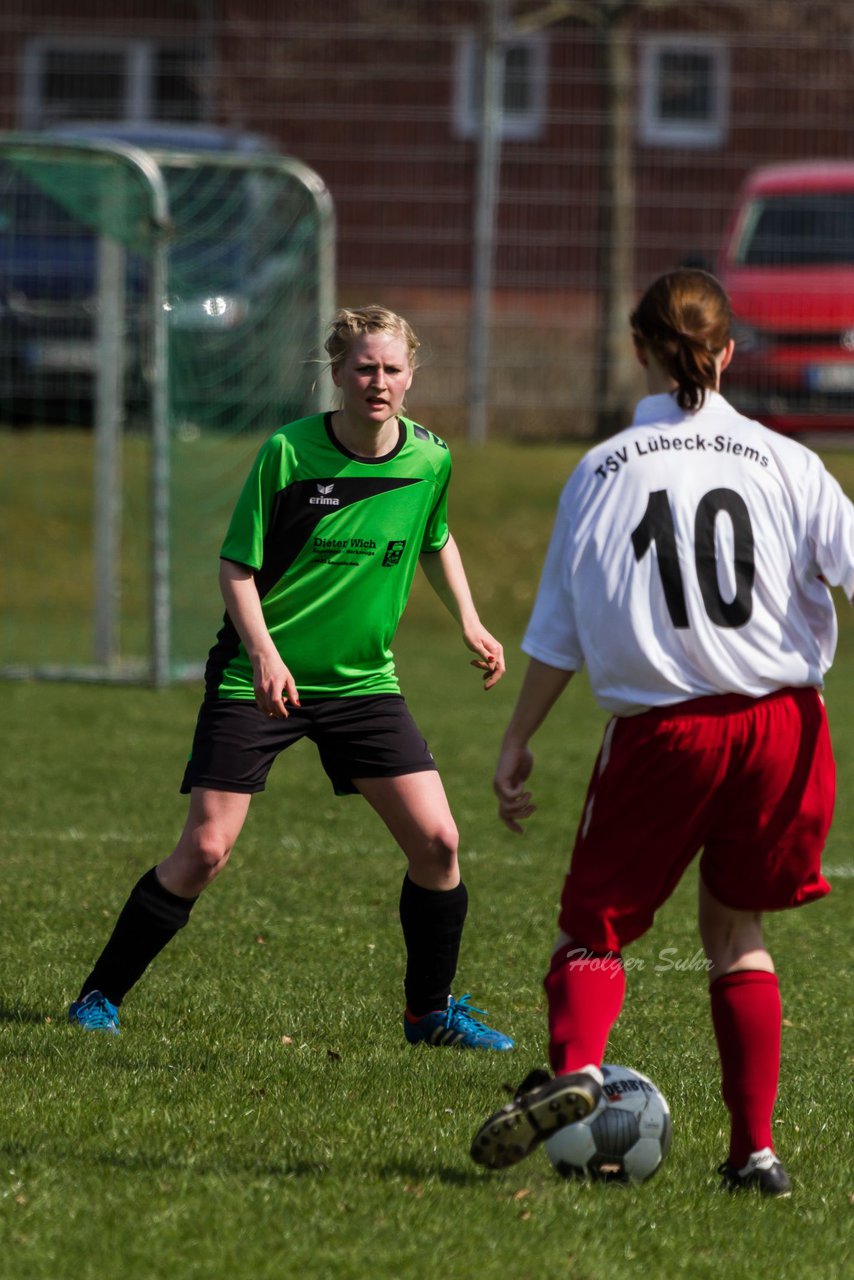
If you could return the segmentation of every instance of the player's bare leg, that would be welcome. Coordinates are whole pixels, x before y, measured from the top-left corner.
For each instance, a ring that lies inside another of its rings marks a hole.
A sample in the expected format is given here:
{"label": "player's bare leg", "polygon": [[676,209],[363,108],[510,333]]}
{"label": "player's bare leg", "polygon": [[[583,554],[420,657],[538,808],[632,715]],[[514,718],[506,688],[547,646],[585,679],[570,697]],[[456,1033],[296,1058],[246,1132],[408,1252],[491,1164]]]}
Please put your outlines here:
{"label": "player's bare leg", "polygon": [[413,882],[425,889],[448,890],[455,888],[460,882],[458,855],[459,836],[440,776],[435,770],[428,770],[396,777],[355,779],[354,783],[378,814],[407,858],[409,866],[408,875]]}
{"label": "player's bare leg", "polygon": [[162,886],[179,897],[194,898],[199,895],[224,867],[244,824],[252,795],[195,787],[191,791],[189,807],[185,825],[173,852],[157,866],[157,876]]}
{"label": "player's bare leg", "polygon": [[774,972],[773,960],[765,947],[761,913],[730,908],[714,897],[701,878],[699,884],[698,922],[701,939],[708,962],[711,982],[728,973],[746,970]]}

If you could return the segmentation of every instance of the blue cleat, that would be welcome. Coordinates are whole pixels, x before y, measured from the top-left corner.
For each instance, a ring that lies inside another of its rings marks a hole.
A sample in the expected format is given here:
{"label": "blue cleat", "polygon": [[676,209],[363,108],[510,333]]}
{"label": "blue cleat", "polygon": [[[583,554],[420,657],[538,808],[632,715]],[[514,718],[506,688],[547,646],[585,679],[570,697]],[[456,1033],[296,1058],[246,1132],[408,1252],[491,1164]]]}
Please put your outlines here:
{"label": "blue cleat", "polygon": [[453,1046],[468,1049],[506,1051],[514,1048],[514,1041],[509,1037],[491,1028],[474,1018],[472,1014],[485,1012],[469,1004],[469,995],[465,994],[458,1002],[450,995],[446,1009],[434,1011],[414,1020],[404,1014],[404,1030],[407,1041],[414,1045],[423,1043],[433,1046]]}
{"label": "blue cleat", "polygon": [[120,1026],[117,1006],[110,1002],[99,990],[93,990],[84,997],[74,1002],[69,1006],[68,1019],[70,1023],[88,1031],[99,1031],[114,1035],[120,1035]]}

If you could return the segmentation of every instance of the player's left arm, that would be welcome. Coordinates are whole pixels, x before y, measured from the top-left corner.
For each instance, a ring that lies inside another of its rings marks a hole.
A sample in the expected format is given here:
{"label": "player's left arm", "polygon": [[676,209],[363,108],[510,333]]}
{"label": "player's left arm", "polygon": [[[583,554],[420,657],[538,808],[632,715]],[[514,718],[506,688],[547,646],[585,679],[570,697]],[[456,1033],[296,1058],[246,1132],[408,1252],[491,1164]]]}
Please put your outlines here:
{"label": "player's left arm", "polygon": [[420,563],[431,586],[460,626],[465,644],[477,656],[470,664],[482,671],[485,691],[491,689],[505,673],[504,646],[483,626],[474,603],[459,550],[451,534],[439,552],[421,553]]}

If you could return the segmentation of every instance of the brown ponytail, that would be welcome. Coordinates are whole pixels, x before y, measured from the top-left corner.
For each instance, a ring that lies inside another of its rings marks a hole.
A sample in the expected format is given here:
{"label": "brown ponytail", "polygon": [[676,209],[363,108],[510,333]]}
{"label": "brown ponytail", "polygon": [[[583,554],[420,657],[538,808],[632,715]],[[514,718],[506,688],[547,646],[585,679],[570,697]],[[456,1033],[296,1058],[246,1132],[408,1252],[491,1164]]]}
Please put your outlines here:
{"label": "brown ponytail", "polygon": [[647,289],[630,318],[634,340],[639,347],[646,347],[677,384],[676,399],[682,411],[694,411],[702,406],[707,391],[715,389],[717,381],[716,357],[729,342],[732,316],[728,296],[715,277],[701,270],[684,269],[668,273],[660,277]]}

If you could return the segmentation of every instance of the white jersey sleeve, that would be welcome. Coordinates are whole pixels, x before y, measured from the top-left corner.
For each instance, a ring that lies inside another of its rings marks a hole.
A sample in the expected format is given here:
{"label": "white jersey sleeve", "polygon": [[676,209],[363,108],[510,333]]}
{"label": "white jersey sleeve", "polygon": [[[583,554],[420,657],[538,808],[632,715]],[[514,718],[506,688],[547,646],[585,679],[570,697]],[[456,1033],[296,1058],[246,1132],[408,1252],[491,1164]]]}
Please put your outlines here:
{"label": "white jersey sleeve", "polygon": [[560,669],[587,669],[595,697],[605,709],[624,715],[705,695],[734,692],[758,697],[783,686],[820,685],[836,651],[836,615],[828,586],[842,586],[850,598],[854,590],[854,507],[815,453],[737,414],[719,394],[711,394],[697,413],[683,413],[670,395],[651,396],[640,402],[631,428],[590,451],[574,471],[562,494],[535,604],[522,647],[529,655]]}
{"label": "white jersey sleeve", "polygon": [[561,498],[542,572],[540,584],[532,615],[523,644],[523,649],[531,656],[550,666],[564,670],[580,671],[584,664],[583,651],[576,631],[571,575],[571,561],[565,552],[570,543],[572,527],[571,512],[571,499],[566,501],[568,485]]}
{"label": "white jersey sleeve", "polygon": [[850,513],[851,504],[838,483],[820,463],[817,467],[813,462],[812,471],[813,490],[810,496],[808,514],[808,533],[817,567],[821,575],[830,586],[842,588],[850,601],[854,595],[854,531],[851,524]]}

